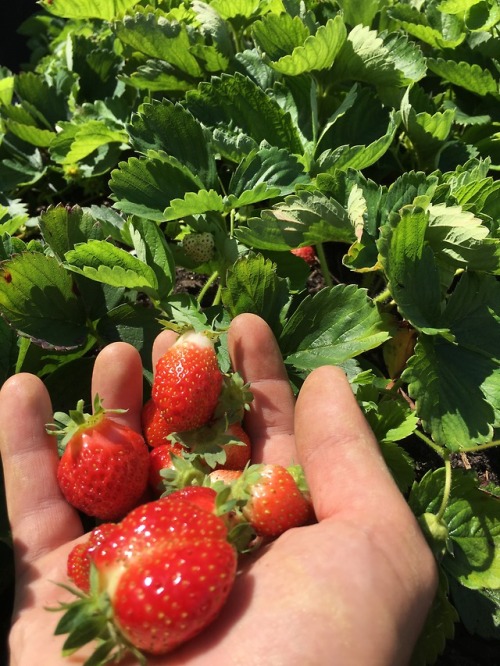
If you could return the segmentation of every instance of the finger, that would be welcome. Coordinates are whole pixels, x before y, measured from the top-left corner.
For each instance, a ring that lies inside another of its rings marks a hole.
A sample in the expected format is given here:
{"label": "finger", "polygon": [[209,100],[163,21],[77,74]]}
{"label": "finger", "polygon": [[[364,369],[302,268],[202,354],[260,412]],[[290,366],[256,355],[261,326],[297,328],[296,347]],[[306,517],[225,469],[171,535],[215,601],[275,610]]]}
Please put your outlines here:
{"label": "finger", "polygon": [[0,449],[4,471],[6,496],[9,518],[12,530],[18,570],[36,559],[82,534],[82,526],[77,513],[65,501],[59,489],[56,476],[58,457],[55,437],[47,434],[45,426],[53,420],[52,407],[48,393],[41,380],[33,375],[21,373],[8,378],[0,390]]}
{"label": "finger", "polygon": [[167,349],[173,345],[178,336],[174,331],[170,330],[164,330],[157,336],[153,344],[152,353],[152,357],[153,369],[155,369],[158,361],[163,355],[167,350]]}
{"label": "finger", "polygon": [[400,508],[402,498],[385,464],[378,444],[356,401],[350,386],[342,370],[336,367],[326,366],[315,369],[305,380],[297,401],[295,424],[296,441],[299,454],[311,492],[318,519],[346,511],[353,515],[360,511],[365,518],[371,513],[389,518],[386,511]]}
{"label": "finger", "polygon": [[271,330],[264,320],[254,314],[241,314],[233,320],[229,329],[228,340],[229,350],[233,366],[250,385],[254,398],[244,424],[252,443],[252,461],[289,465],[296,461],[293,431],[294,398],[278,344]]}
{"label": "finger", "polygon": [[112,416],[115,420],[130,427],[140,433],[140,415],[142,404],[142,394],[143,382],[142,363],[139,352],[130,344],[123,342],[116,342],[110,344],[102,349],[96,358],[92,378],[92,397],[98,394],[105,409],[122,409],[127,411],[122,414],[116,414]]}

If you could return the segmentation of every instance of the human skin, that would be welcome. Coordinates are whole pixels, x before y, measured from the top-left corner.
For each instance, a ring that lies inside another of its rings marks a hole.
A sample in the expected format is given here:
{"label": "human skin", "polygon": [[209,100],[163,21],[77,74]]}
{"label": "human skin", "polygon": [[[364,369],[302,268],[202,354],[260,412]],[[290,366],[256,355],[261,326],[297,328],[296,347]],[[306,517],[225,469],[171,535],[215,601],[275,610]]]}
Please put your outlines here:
{"label": "human skin", "polygon": [[[263,319],[246,313],[233,319],[227,339],[234,368],[251,384],[254,400],[244,423],[253,443],[254,460],[283,464],[300,463],[304,468],[318,522],[290,530],[252,557],[243,558],[233,590],[218,619],[200,635],[168,656],[148,659],[148,665],[161,666],[403,666],[408,663],[436,591],[437,571],[434,559],[411,512],[386,467],[374,437],[357,404],[342,370],[327,365],[310,372],[295,402],[276,341]],[[46,434],[45,425],[52,421],[52,404],[43,383],[33,375],[20,373],[7,380],[0,391],[0,444],[16,564],[16,593],[10,642],[10,666],[82,664],[91,653],[90,645],[65,658],[60,655],[63,638],[52,635],[60,614],[45,610],[71,598],[55,581],[66,581],[66,557],[83,533],[79,515],[63,499],[56,482],[57,452],[54,437]],[[128,410],[112,417],[139,430],[142,399],[142,368],[138,351],[124,342],[109,344],[96,358],[91,390],[101,396],[105,407]],[[171,331],[163,331],[153,346],[153,364],[176,338]],[[129,657],[122,664],[137,663]]]}

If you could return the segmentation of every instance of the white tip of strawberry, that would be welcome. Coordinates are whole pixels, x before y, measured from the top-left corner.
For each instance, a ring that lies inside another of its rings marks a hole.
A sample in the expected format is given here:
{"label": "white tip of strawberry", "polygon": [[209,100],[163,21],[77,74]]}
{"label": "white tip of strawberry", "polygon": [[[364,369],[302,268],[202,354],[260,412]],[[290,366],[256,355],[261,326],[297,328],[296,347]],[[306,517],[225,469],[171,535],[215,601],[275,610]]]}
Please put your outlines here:
{"label": "white tip of strawberry", "polygon": [[187,344],[193,344],[201,348],[214,348],[214,345],[211,339],[206,335],[200,332],[192,330],[189,330],[179,336],[179,337],[175,343],[176,345]]}

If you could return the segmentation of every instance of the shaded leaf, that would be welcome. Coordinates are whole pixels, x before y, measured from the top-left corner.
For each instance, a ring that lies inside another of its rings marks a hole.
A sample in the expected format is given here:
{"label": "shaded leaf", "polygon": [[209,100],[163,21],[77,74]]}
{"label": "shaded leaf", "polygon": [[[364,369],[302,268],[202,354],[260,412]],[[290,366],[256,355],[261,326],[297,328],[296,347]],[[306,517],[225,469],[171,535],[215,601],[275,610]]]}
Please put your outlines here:
{"label": "shaded leaf", "polygon": [[5,320],[22,335],[28,337],[40,346],[59,349],[73,349],[83,345],[87,335],[85,312],[73,291],[71,277],[56,259],[36,252],[25,252],[1,263],[0,274],[0,311]]}

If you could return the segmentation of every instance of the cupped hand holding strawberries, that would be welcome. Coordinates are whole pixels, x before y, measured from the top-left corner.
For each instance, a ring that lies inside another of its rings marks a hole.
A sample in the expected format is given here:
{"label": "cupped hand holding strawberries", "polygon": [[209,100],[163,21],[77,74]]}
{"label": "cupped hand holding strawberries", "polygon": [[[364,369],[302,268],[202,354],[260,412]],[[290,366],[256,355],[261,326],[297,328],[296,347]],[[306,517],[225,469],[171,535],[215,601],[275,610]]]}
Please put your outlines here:
{"label": "cupped hand holding strawberries", "polygon": [[[266,324],[254,315],[241,315],[234,320],[229,331],[229,347],[234,367],[251,386],[254,398],[244,424],[252,443],[252,461],[288,466],[300,462],[308,484],[317,520],[302,527],[290,529],[251,556],[247,554],[238,561],[238,575],[216,619],[198,635],[165,656],[148,658],[148,664],[288,665],[368,664],[372,666],[407,663],[432,601],[437,577],[434,560],[415,520],[385,466],[375,439],[361,414],[342,371],[331,367],[318,368],[308,376],[295,403],[276,342]],[[60,656],[64,637],[53,635],[59,616],[46,610],[73,596],[54,582],[66,581],[67,556],[84,537],[78,512],[65,501],[57,482],[58,455],[53,438],[45,430],[53,415],[50,399],[41,381],[30,374],[17,374],[6,381],[0,392],[0,443],[16,562],[16,598],[10,641],[11,666],[34,664],[83,664],[95,649],[89,645],[67,657]],[[123,342],[107,346],[96,359],[91,395],[99,394],[106,408],[126,410],[110,417],[140,433],[142,403],[142,368],[138,351]],[[164,332],[157,339],[153,350],[154,364],[175,340],[174,333]],[[218,534],[209,534],[223,557],[232,558]],[[137,663],[137,657],[128,655],[121,663]],[[153,553],[147,566],[155,566]]]}

